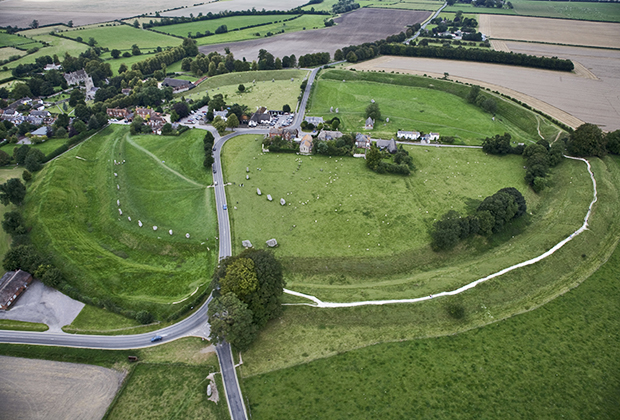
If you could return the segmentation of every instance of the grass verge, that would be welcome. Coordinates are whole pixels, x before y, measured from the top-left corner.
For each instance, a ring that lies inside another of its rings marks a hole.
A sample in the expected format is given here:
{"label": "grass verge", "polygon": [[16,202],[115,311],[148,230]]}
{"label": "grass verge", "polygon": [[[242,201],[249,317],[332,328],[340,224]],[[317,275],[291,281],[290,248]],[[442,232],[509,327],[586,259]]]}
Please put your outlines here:
{"label": "grass verge", "polygon": [[18,321],[6,319],[0,319],[0,330],[9,330],[28,331],[32,331],[41,332],[46,331],[50,328],[46,325],[41,323],[34,323],[30,322]]}

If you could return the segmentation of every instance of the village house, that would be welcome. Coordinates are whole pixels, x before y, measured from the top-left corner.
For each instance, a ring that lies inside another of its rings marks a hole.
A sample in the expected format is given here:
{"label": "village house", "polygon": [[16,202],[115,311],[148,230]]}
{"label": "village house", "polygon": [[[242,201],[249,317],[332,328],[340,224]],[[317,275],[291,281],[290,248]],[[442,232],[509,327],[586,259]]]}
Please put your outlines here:
{"label": "village house", "polygon": [[321,130],[317,138],[322,141],[327,141],[340,138],[344,135],[339,131],[335,131]]}
{"label": "village house", "polygon": [[44,68],[43,70],[45,71],[56,70],[61,70],[62,68],[63,67],[59,64],[47,64]]}
{"label": "village house", "polygon": [[374,127],[374,119],[373,121],[370,117],[366,119],[365,125],[365,129],[368,130],[372,130]]}
{"label": "village house", "polygon": [[320,124],[324,123],[324,121],[322,117],[305,117],[305,121],[310,124],[317,126]]}
{"label": "village house", "polygon": [[31,283],[33,279],[31,274],[21,270],[9,271],[4,274],[0,280],[0,310],[6,310],[15,303],[18,298]]}
{"label": "village house", "polygon": [[436,141],[438,140],[440,136],[439,133],[433,133],[431,132],[421,137],[420,141],[424,144],[428,144],[432,141]]}
{"label": "village house", "polygon": [[275,127],[270,128],[268,136],[271,138],[278,136],[285,140],[290,141],[297,137],[298,133],[298,130],[293,128]]}
{"label": "village house", "polygon": [[132,115],[127,109],[123,108],[107,108],[106,111],[107,115],[110,117],[118,119],[129,119],[129,116]]}
{"label": "village house", "polygon": [[378,140],[376,141],[376,145],[379,149],[383,150],[387,150],[390,154],[394,154],[397,153],[398,149],[396,142],[394,139],[390,139],[392,140]]}
{"label": "village house", "polygon": [[172,87],[174,93],[184,92],[195,87],[195,85],[191,82],[186,80],[169,78],[165,78],[163,82],[161,83],[160,87]]}
{"label": "village house", "polygon": [[149,108],[144,108],[136,107],[134,114],[141,117],[144,121],[144,123],[150,127],[154,132],[158,132],[163,126],[167,122],[163,118],[161,114]]}
{"label": "village house", "polygon": [[68,85],[78,85],[82,82],[86,82],[86,81],[89,77],[85,70],[80,70],[73,72],[64,74],[64,77],[67,82]]}
{"label": "village house", "polygon": [[355,144],[356,148],[369,149],[370,149],[371,145],[371,140],[369,135],[362,134],[357,132],[355,140]]}
{"label": "village house", "polygon": [[251,127],[255,127],[258,125],[268,124],[270,122],[271,118],[270,114],[267,111],[265,107],[259,107],[256,112],[252,115],[248,124]]}
{"label": "village house", "polygon": [[420,136],[420,132],[414,131],[398,131],[397,133],[397,137],[398,139],[407,140],[417,140]]}
{"label": "village house", "polygon": [[308,155],[311,154],[313,145],[313,140],[311,135],[310,134],[306,134],[302,139],[300,143],[300,154]]}

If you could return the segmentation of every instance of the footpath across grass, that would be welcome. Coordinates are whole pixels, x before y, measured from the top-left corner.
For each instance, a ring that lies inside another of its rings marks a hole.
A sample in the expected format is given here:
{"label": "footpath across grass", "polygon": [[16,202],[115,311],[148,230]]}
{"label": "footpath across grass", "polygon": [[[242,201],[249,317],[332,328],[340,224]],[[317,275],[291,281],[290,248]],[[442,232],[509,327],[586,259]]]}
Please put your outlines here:
{"label": "footpath across grass", "polygon": [[254,419],[313,418],[317,419],[498,418],[514,419],[531,418],[618,419],[620,415],[617,399],[620,382],[620,368],[617,362],[620,355],[620,308],[617,303],[620,298],[620,248],[604,266],[580,286],[538,309],[488,326],[452,336],[376,345],[290,368],[251,377],[244,380],[244,387]]}

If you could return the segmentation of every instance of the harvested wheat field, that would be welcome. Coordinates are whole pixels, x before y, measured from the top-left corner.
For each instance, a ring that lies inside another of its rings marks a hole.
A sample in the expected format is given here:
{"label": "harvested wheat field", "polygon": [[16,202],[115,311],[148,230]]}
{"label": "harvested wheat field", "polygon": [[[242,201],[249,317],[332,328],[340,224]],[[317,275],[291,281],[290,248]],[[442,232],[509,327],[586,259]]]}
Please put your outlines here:
{"label": "harvested wheat field", "polygon": [[209,45],[199,47],[200,52],[207,54],[212,51],[218,51],[223,53],[227,46],[237,58],[245,57],[248,61],[256,59],[260,49],[265,49],[276,57],[294,54],[298,57],[307,53],[328,52],[333,56],[336,50],[345,46],[375,41],[405,30],[407,25],[423,22],[432,13],[427,11],[413,11],[386,9],[370,9],[364,8],[346,14],[339,18],[335,19],[336,26],[328,28],[295,32],[255,40]]}
{"label": "harvested wheat field", "polygon": [[74,419],[89,420],[102,418],[119,388],[124,375],[113,370],[96,366],[0,356],[0,418],[7,419],[49,420]]}
{"label": "harvested wheat field", "polygon": [[480,31],[491,38],[497,39],[552,43],[570,45],[591,46],[611,48],[620,48],[620,23],[595,22],[572,20],[542,18],[501,15],[480,15],[479,21]]}
{"label": "harvested wheat field", "polygon": [[[603,130],[612,131],[620,128],[620,83],[617,77],[608,77],[608,73],[620,68],[620,52],[614,52],[616,57],[609,68],[588,69],[600,78],[596,80],[578,74],[504,65],[425,58],[416,58],[385,56],[351,66],[359,70],[397,72],[442,77],[446,71],[450,79],[472,84],[477,84],[513,97],[572,127],[576,127],[587,121],[600,125]],[[578,50],[595,51],[605,53],[609,51],[574,48]],[[509,48],[516,51],[515,43],[507,43]]]}

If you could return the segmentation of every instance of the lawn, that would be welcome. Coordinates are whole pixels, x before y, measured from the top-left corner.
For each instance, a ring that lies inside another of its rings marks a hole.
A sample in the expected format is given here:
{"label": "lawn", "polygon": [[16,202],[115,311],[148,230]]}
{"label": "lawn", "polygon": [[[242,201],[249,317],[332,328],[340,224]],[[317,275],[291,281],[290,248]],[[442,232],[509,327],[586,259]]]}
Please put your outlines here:
{"label": "lawn", "polygon": [[[197,21],[172,25],[153,27],[151,30],[171,35],[182,37],[187,37],[189,32],[194,35],[199,32],[204,34],[208,31],[215,35],[216,29],[222,25],[226,25],[229,32],[253,25],[260,25],[278,22],[299,16],[291,13],[290,15],[267,15],[235,16],[217,19]],[[255,33],[263,28],[255,27]],[[284,22],[288,25],[290,22]]]}
{"label": "lawn", "polygon": [[620,22],[620,8],[617,4],[610,2],[578,2],[556,1],[522,0],[511,1],[515,9],[503,9],[480,7],[475,7],[470,4],[456,4],[445,8],[444,11],[449,12],[454,12],[461,10],[468,13],[489,14],[501,14],[542,17],[583,20],[614,22]]}
{"label": "lawn", "polygon": [[[449,82],[444,82],[421,77],[376,73],[346,72],[339,70],[332,70],[322,74],[315,86],[306,115],[321,116],[326,120],[337,116],[341,121],[341,129],[348,131],[363,131],[366,118],[365,110],[373,99],[381,109],[382,121],[376,121],[374,130],[368,132],[375,138],[392,139],[398,130],[429,132],[438,132],[443,136],[455,136],[457,144],[480,145],[484,138],[508,132],[516,142],[528,143],[539,139],[536,132],[536,115],[514,104],[509,104],[500,98],[495,99],[497,103],[505,103],[498,106],[498,116],[493,120],[493,116],[465,100],[469,87]],[[529,120],[523,124],[515,122],[513,110],[526,114]],[[331,107],[338,108],[338,114],[329,112]],[[507,105],[510,109],[506,112],[502,112]]]}
{"label": "lawn", "polygon": [[[37,176],[27,195],[25,209],[28,222],[33,228],[31,235],[34,244],[52,254],[54,262],[63,272],[69,283],[90,297],[109,298],[128,308],[152,310],[160,318],[178,309],[177,302],[208,286],[217,254],[217,223],[214,212],[214,199],[210,188],[211,176],[203,167],[202,131],[192,130],[179,137],[160,137],[153,135],[130,137],[127,127],[112,126],[46,166]],[[145,225],[141,229],[138,225],[139,220]]]}
{"label": "lawn", "polygon": [[[216,404],[207,400],[206,389],[209,382],[206,378],[208,374],[220,371],[217,358],[209,342],[196,338],[185,338],[176,341],[145,349],[129,350],[98,350],[41,346],[0,344],[0,354],[19,357],[36,358],[66,362],[91,364],[129,372],[122,387],[109,410],[105,418],[162,419],[180,418],[187,419],[228,419],[228,411],[220,374],[214,375],[221,400]],[[138,357],[139,363],[131,364],[126,360],[129,355]]]}
{"label": "lawn", "polygon": [[[222,94],[228,104],[237,103],[248,106],[250,112],[254,112],[258,106],[264,106],[269,109],[280,110],[284,104],[289,104],[294,111],[300,91],[300,84],[308,72],[303,70],[281,70],[279,71],[231,73],[210,78],[191,91],[176,95],[197,100],[203,97],[207,92],[212,97],[216,94]],[[246,90],[242,93],[237,92],[239,84],[244,84]]]}
{"label": "lawn", "polygon": [[620,417],[617,394],[620,384],[620,370],[617,361],[620,354],[620,343],[617,338],[620,328],[620,289],[616,280],[620,274],[620,248],[606,264],[582,285],[538,309],[491,325],[452,336],[374,345],[294,367],[247,378],[242,382],[254,419],[306,418],[325,419],[354,418],[358,419],[447,418],[587,418],[612,419]]}
{"label": "lawn", "polygon": [[[59,147],[67,142],[67,138],[53,138],[41,143],[28,145],[32,148],[35,148],[40,150],[46,155],[55,150]],[[8,144],[3,145],[0,149],[4,151],[10,155],[13,155],[13,149],[21,147],[21,145],[8,143]]]}
{"label": "lawn", "polygon": [[120,24],[121,25],[96,27],[91,26],[84,29],[78,28],[63,32],[63,36],[74,39],[81,37],[85,43],[92,37],[97,41],[97,45],[103,48],[116,49],[123,51],[131,51],[132,45],[137,44],[143,50],[155,50],[158,46],[163,48],[179,46],[183,40],[171,36],[146,30],[138,29],[128,25]]}

